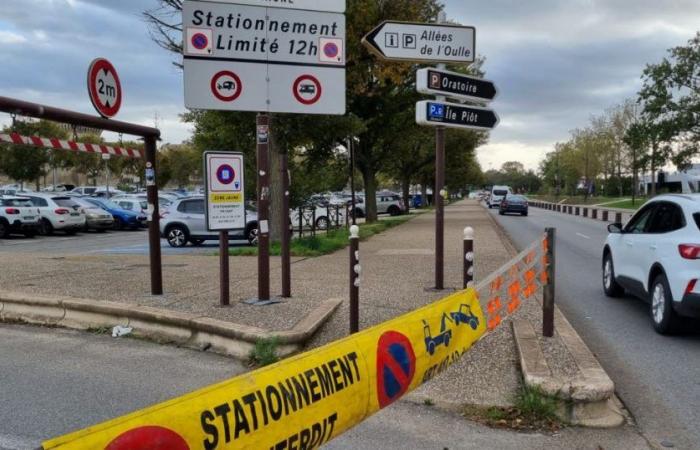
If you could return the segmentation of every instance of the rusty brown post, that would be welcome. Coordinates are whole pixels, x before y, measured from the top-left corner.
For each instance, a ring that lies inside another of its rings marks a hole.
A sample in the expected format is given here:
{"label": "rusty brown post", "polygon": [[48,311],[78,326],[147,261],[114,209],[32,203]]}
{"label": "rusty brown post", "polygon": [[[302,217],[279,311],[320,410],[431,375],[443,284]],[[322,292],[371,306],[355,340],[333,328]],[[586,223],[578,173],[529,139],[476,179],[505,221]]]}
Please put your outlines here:
{"label": "rusty brown post", "polygon": [[588,208],[586,207],[584,208],[583,209],[583,217],[588,217]]}
{"label": "rusty brown post", "polygon": [[291,233],[289,221],[289,206],[290,186],[288,174],[288,153],[285,149],[281,155],[280,174],[282,182],[282,213],[280,216],[282,234],[281,239],[281,265],[282,287],[281,297],[286,298],[291,297],[291,261],[290,247]]}
{"label": "rusty brown post", "polygon": [[464,229],[463,252],[463,288],[465,289],[473,286],[474,274],[474,231],[472,227],[467,227]]}
{"label": "rusty brown post", "polygon": [[269,209],[270,197],[269,154],[268,156],[269,146],[268,139],[260,139],[261,132],[265,131],[265,135],[269,132],[270,120],[270,115],[263,113],[257,114],[257,128],[258,132],[257,151],[257,197],[258,219],[258,300],[270,300],[270,266],[269,243]]}
{"label": "rusty brown post", "polygon": [[615,223],[622,223],[622,213],[620,212],[616,212],[615,217]]}
{"label": "rusty brown post", "polygon": [[554,315],[555,293],[555,242],[556,228],[546,228],[546,238],[548,243],[546,257],[547,255],[547,283],[544,287],[543,300],[543,336],[552,338],[554,330]]}
{"label": "rusty brown post", "polygon": [[602,220],[606,222],[610,221],[609,220],[609,212],[606,210],[605,209],[602,213]]}
{"label": "rusty brown post", "polygon": [[230,280],[229,273],[230,275],[229,266],[229,240],[228,231],[220,231],[219,236],[220,269],[220,306],[230,306]]}
{"label": "rusty brown post", "polygon": [[596,209],[592,209],[592,219],[597,220],[598,218],[598,210]]}
{"label": "rusty brown post", "polygon": [[148,223],[149,237],[149,255],[151,271],[151,291],[152,295],[163,295],[162,268],[159,221],[160,220],[158,190],[156,176],[156,136],[146,136],[145,141],[147,200],[151,217]]}
{"label": "rusty brown post", "polygon": [[359,257],[359,227],[353,224],[350,228],[350,235],[349,258],[350,262],[349,266],[350,314],[349,320],[350,324],[350,333],[352,334],[359,331],[359,293],[361,269]]}
{"label": "rusty brown post", "polygon": [[435,289],[440,290],[444,289],[444,199],[442,195],[444,190],[445,168],[445,127],[436,127],[436,176],[435,181],[434,196],[436,208],[435,250]]}

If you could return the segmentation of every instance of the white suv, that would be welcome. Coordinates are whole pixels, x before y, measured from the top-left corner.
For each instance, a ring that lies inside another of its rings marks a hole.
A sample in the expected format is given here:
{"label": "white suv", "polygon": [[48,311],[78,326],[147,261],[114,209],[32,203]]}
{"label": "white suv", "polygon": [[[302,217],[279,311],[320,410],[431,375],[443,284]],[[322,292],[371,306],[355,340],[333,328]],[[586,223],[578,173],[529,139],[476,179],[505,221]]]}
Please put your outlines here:
{"label": "white suv", "polygon": [[27,237],[34,237],[37,233],[39,229],[39,218],[38,211],[27,198],[0,195],[0,238],[5,238],[14,233],[21,234]]}
{"label": "white suv", "polygon": [[84,229],[86,222],[86,216],[83,207],[72,199],[70,196],[57,194],[39,193],[29,193],[21,195],[30,200],[34,206],[38,208],[41,217],[40,224],[41,222],[40,232],[44,235],[51,235],[56,230],[64,231],[65,233],[70,235],[74,234],[80,230]]}
{"label": "white suv", "polygon": [[651,318],[656,331],[663,334],[672,333],[678,329],[682,317],[700,318],[700,194],[687,195],[661,195],[647,202],[624,227],[620,223],[608,225],[609,235],[604,246],[602,267],[603,285],[606,295],[613,297],[621,296],[626,291],[649,302]]}

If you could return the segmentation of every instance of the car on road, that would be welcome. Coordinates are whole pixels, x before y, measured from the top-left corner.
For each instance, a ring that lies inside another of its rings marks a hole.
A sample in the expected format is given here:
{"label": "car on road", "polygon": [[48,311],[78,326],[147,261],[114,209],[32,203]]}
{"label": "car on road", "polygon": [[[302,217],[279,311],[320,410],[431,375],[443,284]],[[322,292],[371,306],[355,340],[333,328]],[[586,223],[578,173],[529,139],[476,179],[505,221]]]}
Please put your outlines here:
{"label": "car on road", "polygon": [[528,216],[528,201],[526,197],[521,195],[511,195],[506,196],[500,203],[499,208],[499,214],[504,215],[508,213],[517,213],[523,216]]}
{"label": "car on road", "polygon": [[12,234],[21,234],[29,238],[33,237],[39,232],[40,224],[40,217],[38,209],[26,198],[0,195],[0,238],[5,238]]}
{"label": "car on road", "polygon": [[634,215],[626,225],[615,223],[608,226],[609,234],[604,245],[602,259],[602,276],[604,292],[607,296],[618,297],[627,292],[650,303],[650,314],[654,328],[658,333],[669,334],[678,330],[683,318],[700,318],[700,194],[684,195],[669,194],[657,196],[643,205]]}
{"label": "car on road", "polygon": [[[208,230],[206,226],[205,213],[205,198],[197,196],[177,200],[165,211],[161,212],[160,229],[161,236],[166,239],[170,246],[177,248],[186,246],[188,242],[197,246],[208,240],[218,240],[219,232]],[[246,207],[246,228],[229,231],[229,238],[234,239],[245,239],[252,245],[256,245],[258,240],[258,234],[257,213]]]}
{"label": "car on road", "polygon": [[73,197],[67,195],[56,193],[31,193],[21,194],[30,200],[34,207],[38,208],[40,216],[40,234],[45,235],[51,235],[56,231],[62,231],[69,235],[73,235],[84,228],[86,221],[86,216],[79,204],[75,202]]}
{"label": "car on road", "polygon": [[85,231],[88,231],[92,229],[99,232],[103,232],[108,229],[112,229],[114,225],[114,219],[111,214],[101,207],[99,207],[88,201],[83,198],[77,197],[72,197],[72,199],[82,207],[86,217]]}
{"label": "car on road", "polygon": [[127,228],[134,230],[139,228],[146,227],[147,215],[137,212],[126,210],[110,200],[101,198],[83,197],[84,200],[106,211],[113,216],[114,221],[113,228],[117,230],[123,230]]}
{"label": "car on road", "polygon": [[498,207],[500,206],[501,201],[509,195],[512,195],[512,189],[508,186],[497,186],[492,187],[490,195],[487,202],[489,208]]}

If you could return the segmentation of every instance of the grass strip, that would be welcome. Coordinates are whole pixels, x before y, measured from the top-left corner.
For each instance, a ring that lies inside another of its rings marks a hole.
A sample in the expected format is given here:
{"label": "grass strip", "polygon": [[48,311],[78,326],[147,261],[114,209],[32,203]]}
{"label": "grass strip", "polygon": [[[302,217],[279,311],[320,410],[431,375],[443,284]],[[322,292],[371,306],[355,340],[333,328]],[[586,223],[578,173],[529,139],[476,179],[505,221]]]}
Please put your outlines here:
{"label": "grass strip", "polygon": [[[320,232],[315,236],[309,236],[291,240],[290,247],[291,255],[297,257],[314,257],[332,253],[342,249],[349,245],[349,231],[343,229],[338,230],[333,230],[327,233]],[[417,215],[406,215],[386,219],[372,223],[359,225],[360,231],[360,239],[363,240],[397,226],[407,222]],[[257,256],[258,252],[258,247],[242,247],[229,250],[229,256]],[[281,253],[281,244],[278,242],[271,243],[270,254],[278,257]]]}

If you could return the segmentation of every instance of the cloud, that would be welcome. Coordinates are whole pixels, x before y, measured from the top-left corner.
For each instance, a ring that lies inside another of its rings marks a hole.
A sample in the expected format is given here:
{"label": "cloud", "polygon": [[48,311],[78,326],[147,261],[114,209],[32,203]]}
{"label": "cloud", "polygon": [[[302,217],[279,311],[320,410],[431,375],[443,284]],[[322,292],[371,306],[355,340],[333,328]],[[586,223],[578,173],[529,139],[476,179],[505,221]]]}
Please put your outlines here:
{"label": "cloud", "polygon": [[[523,150],[545,148],[534,152],[539,154],[551,149],[556,141],[567,140],[569,130],[586,125],[591,115],[599,115],[606,109],[636,95],[641,85],[640,76],[646,64],[659,61],[670,47],[685,44],[698,30],[700,22],[700,3],[696,0],[676,0],[661,2],[653,0],[534,0],[525,2],[517,0],[494,0],[476,3],[457,0],[446,0],[448,18],[477,28],[477,51],[486,57],[486,76],[497,83],[500,95],[492,105],[502,119],[501,125],[492,133],[488,152],[480,151],[481,160],[499,167],[505,160],[519,160]],[[530,152],[528,168],[536,168],[538,160],[530,157]]]}

